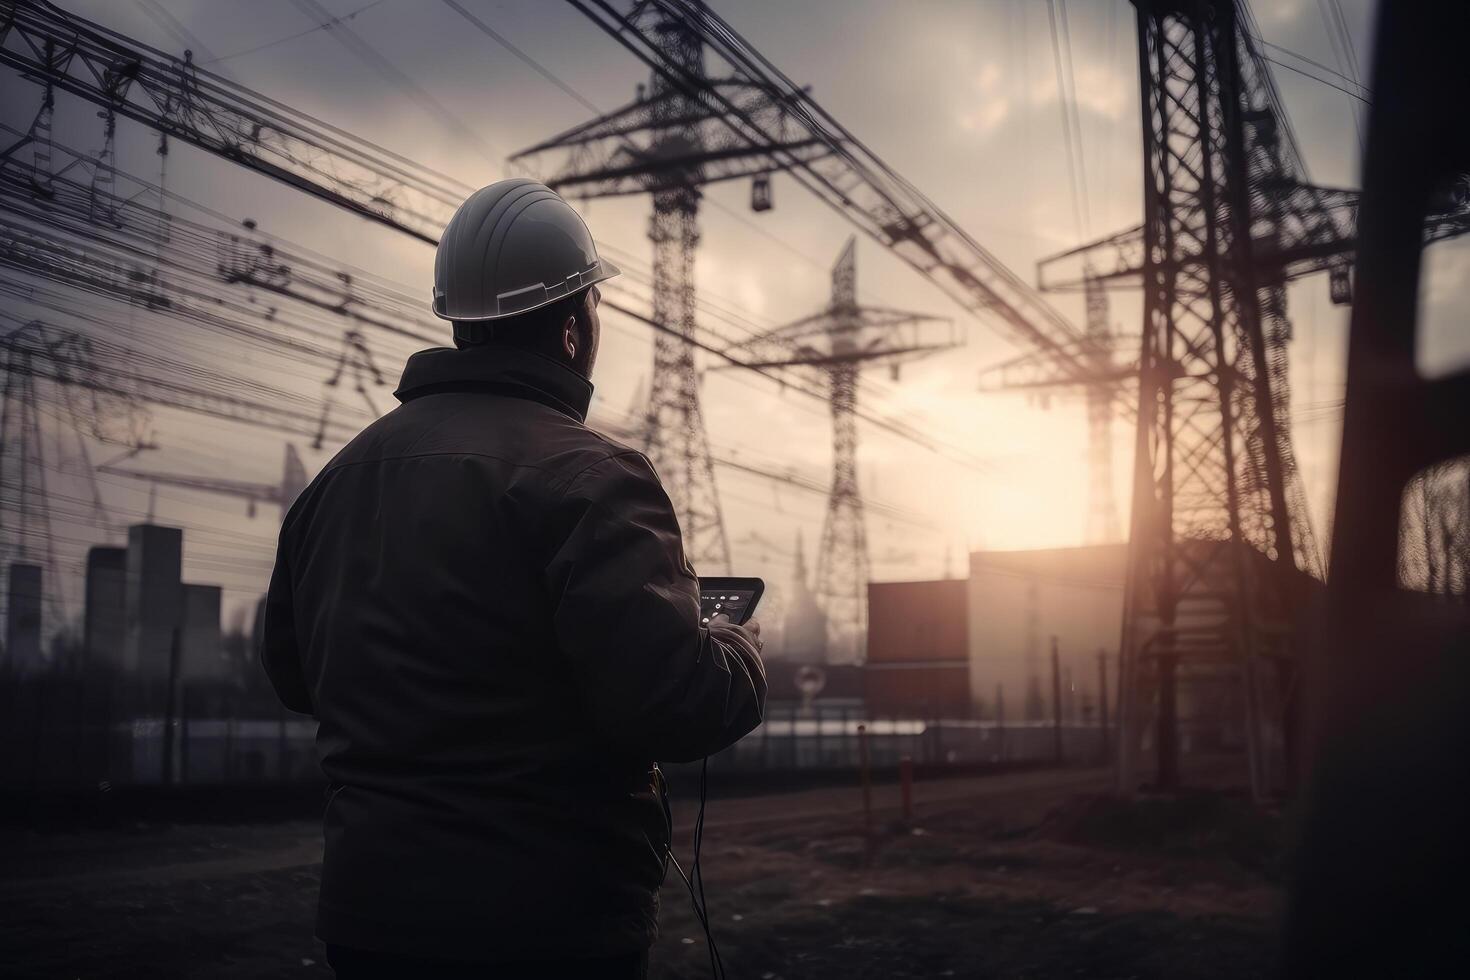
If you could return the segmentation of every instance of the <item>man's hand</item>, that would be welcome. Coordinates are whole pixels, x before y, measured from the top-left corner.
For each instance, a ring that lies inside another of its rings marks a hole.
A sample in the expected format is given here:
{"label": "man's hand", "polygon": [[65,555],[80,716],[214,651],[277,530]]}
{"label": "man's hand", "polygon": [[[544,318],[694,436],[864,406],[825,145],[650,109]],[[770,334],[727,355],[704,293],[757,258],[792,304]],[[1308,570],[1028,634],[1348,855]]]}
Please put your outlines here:
{"label": "man's hand", "polygon": [[713,617],[708,627],[713,634],[724,641],[738,645],[750,653],[764,675],[764,666],[760,659],[759,654],[763,647],[763,643],[760,638],[761,628],[759,621],[753,618],[742,625],[733,624],[725,613],[720,613]]}

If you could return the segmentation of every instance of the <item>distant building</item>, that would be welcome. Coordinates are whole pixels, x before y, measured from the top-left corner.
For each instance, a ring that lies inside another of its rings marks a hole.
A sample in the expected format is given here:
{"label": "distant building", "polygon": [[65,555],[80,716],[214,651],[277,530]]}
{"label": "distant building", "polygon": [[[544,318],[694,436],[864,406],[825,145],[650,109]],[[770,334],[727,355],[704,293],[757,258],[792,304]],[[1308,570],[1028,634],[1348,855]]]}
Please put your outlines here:
{"label": "distant building", "polygon": [[867,709],[872,716],[957,717],[968,715],[971,708],[968,597],[968,583],[961,578],[933,581],[869,583],[867,597],[869,622],[864,680]]}
{"label": "distant building", "polygon": [[9,565],[8,574],[5,643],[6,666],[18,673],[36,670],[43,666],[41,639],[42,597],[42,569],[40,565],[16,562]]}
{"label": "distant building", "polygon": [[83,624],[84,634],[83,638],[86,661],[89,665],[106,665],[121,669],[123,663],[126,628],[126,594],[127,552],[125,548],[98,546],[89,549],[87,557]]}
{"label": "distant building", "polygon": [[1081,695],[1082,704],[1096,699],[1097,652],[1104,649],[1110,657],[1110,685],[1114,676],[1122,623],[1127,547],[1124,543],[1072,548],[972,553],[968,586],[969,655],[971,696],[976,703],[992,704],[998,687],[1003,687],[1011,720],[1021,720],[1040,711],[1045,719],[1051,718],[1050,642],[1055,635],[1064,669],[1069,668],[1079,690],[1063,697]]}
{"label": "distant building", "polygon": [[182,620],[183,590],[181,579],[182,529],[147,524],[129,527],[125,592],[126,628],[123,652],[123,668],[137,675],[147,683],[166,681],[169,675],[173,633]]}
{"label": "distant building", "polygon": [[802,538],[798,536],[796,546],[794,582],[790,602],[783,625],[783,658],[801,663],[821,664],[826,662],[828,649],[827,616],[820,606],[808,581]]}
{"label": "distant building", "polygon": [[223,652],[221,624],[221,605],[222,589],[216,585],[183,584],[182,591],[180,676],[186,680],[220,680],[226,676],[228,663]]}

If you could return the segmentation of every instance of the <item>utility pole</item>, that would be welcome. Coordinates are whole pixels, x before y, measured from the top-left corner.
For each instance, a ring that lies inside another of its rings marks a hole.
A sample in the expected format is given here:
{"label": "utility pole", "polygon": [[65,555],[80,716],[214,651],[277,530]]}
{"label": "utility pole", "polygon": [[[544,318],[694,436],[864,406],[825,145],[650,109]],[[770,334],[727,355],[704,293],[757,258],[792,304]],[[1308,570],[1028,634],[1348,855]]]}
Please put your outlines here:
{"label": "utility pole", "polygon": [[1110,756],[1109,703],[1107,673],[1107,650],[1099,648],[1098,653],[1099,691],[1099,714],[1101,757],[1105,764]]}
{"label": "utility pole", "polygon": [[1064,759],[1063,745],[1062,690],[1058,639],[1054,634],[1051,638],[1051,660],[1053,715],[1054,755],[1055,760],[1059,765]]}

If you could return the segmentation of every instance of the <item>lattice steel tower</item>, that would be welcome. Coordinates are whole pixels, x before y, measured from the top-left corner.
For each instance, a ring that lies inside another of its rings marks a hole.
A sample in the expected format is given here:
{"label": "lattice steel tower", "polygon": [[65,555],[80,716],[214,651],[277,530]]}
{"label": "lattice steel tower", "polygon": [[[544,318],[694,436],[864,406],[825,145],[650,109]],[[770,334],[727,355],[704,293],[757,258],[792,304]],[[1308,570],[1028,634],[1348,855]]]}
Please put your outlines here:
{"label": "lattice steel tower", "polygon": [[927,338],[934,326],[947,323],[931,316],[892,309],[859,306],[856,293],[855,239],[849,239],[831,272],[831,300],[824,311],[775,329],[738,346],[751,357],[746,366],[768,368],[813,367],[826,376],[832,419],[833,476],[817,562],[816,595],[828,618],[827,660],[834,663],[858,663],[864,658],[866,630],[866,592],[870,564],[862,499],[857,476],[857,442],[856,412],[861,367],[882,362],[896,374],[902,363],[955,345],[952,334],[937,342]]}
{"label": "lattice steel tower", "polygon": [[[644,445],[679,513],[687,549],[693,561],[728,569],[729,546],[709,452],[694,356],[695,316],[694,258],[700,238],[697,219],[702,184],[748,176],[763,176],[782,166],[772,160],[770,144],[751,144],[721,121],[721,112],[701,92],[722,83],[706,78],[700,33],[703,5],[690,15],[676,15],[653,5],[640,5],[630,13],[630,25],[650,34],[660,59],[673,70],[656,70],[632,103],[519,153],[512,160],[547,174],[546,183],[570,197],[582,199],[647,192],[654,206],[648,234],[653,244],[652,320],[659,326],[643,434]],[[775,114],[780,97],[743,86],[734,92],[742,110],[759,116]],[[800,160],[818,154],[815,144],[791,148]],[[768,196],[754,205],[762,210],[770,206]],[[562,157],[547,167],[550,154]]]}
{"label": "lattice steel tower", "polygon": [[[1002,386],[1111,385],[1116,405],[1136,420],[1134,492],[1121,654],[1117,789],[1130,794],[1139,785],[1145,736],[1153,732],[1159,784],[1178,782],[1178,701],[1212,689],[1244,719],[1252,788],[1259,796],[1274,793],[1287,778],[1295,667],[1291,625],[1322,568],[1290,439],[1285,282],[1325,270],[1334,302],[1351,301],[1350,261],[1356,244],[1357,192],[1310,184],[1244,0],[1136,0],[1145,175],[1144,224],[1040,261],[1037,272],[1042,290],[1081,290],[1092,312],[1100,284],[1142,287],[1145,314],[1137,364],[1109,360],[1093,340],[1087,373],[1049,354],[1002,366]],[[1470,232],[1470,199],[1460,193],[1433,204],[1423,224],[1425,244]],[[1120,381],[1131,375],[1141,386],[1136,400],[1125,400]]]}
{"label": "lattice steel tower", "polygon": [[[1160,784],[1177,783],[1175,676],[1183,667],[1196,676],[1224,666],[1238,672],[1253,790],[1265,795],[1276,780],[1267,754],[1281,737],[1272,703],[1285,693],[1273,685],[1271,663],[1289,662],[1289,626],[1300,583],[1298,558],[1306,571],[1321,571],[1292,457],[1285,416],[1284,323],[1279,282],[1266,281],[1252,234],[1272,178],[1285,172],[1266,80],[1250,76],[1251,59],[1242,57],[1235,0],[1136,0],[1145,152],[1144,305],[1133,507],[1121,658],[1120,789],[1132,791],[1145,714],[1157,716]],[[1145,691],[1159,693],[1156,712],[1140,701]]]}
{"label": "lattice steel tower", "polygon": [[[1088,419],[1088,466],[1089,485],[1086,539],[1090,544],[1114,543],[1122,540],[1115,497],[1113,465],[1113,435],[1114,393],[1110,384],[1100,380],[1086,386],[1086,403]],[[1089,344],[1087,350],[1099,379],[1105,377],[1110,367],[1113,333],[1109,319],[1109,303],[1103,284],[1090,276],[1085,283],[1085,335]]]}

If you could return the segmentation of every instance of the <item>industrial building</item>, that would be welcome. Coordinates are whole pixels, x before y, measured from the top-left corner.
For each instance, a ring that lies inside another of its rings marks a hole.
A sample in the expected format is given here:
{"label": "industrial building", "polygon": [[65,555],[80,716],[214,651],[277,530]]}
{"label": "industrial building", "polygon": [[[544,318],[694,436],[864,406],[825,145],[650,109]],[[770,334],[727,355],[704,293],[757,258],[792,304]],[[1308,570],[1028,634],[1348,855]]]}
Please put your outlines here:
{"label": "industrial building", "polygon": [[[1071,682],[1064,687],[1063,707],[1070,701],[1078,711],[1097,698],[1100,653],[1115,658],[1121,636],[1127,544],[1116,544],[1024,551],[982,551],[971,554],[968,588],[968,631],[971,699],[979,705],[1003,700],[1008,719],[1037,722],[1051,717],[1050,645],[1055,637],[1063,672],[1071,674]],[[1106,667],[1112,672],[1115,659]]]}
{"label": "industrial building", "polygon": [[42,566],[35,564],[16,562],[9,566],[7,590],[5,645],[5,664],[12,672],[23,673],[36,669],[43,663],[41,650]]}
{"label": "industrial building", "polygon": [[873,717],[894,716],[937,718],[965,717],[971,713],[968,583],[961,579],[931,581],[869,583],[867,590],[869,626],[864,681],[866,707]]}
{"label": "industrial building", "polygon": [[127,552],[125,548],[98,546],[89,549],[87,557],[83,625],[84,650],[87,664],[120,668],[123,662],[123,650],[126,625],[126,598]]}

